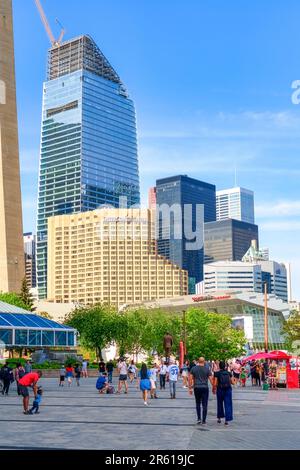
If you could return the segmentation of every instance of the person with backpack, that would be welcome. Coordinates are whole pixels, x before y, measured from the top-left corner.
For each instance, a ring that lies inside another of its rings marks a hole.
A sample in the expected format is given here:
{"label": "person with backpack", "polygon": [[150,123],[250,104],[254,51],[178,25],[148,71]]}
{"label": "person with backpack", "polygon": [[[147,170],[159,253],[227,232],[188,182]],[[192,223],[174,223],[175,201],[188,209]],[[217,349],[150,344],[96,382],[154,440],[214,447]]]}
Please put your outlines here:
{"label": "person with backpack", "polygon": [[233,420],[233,413],[232,390],[232,385],[235,384],[235,380],[232,376],[232,373],[226,370],[226,365],[224,361],[220,361],[219,365],[220,369],[219,371],[214,373],[214,378],[213,393],[217,395],[217,415],[218,423],[220,424],[222,418],[225,418],[225,426],[228,426],[229,422]]}
{"label": "person with backpack", "polygon": [[5,363],[3,367],[1,368],[0,373],[0,377],[3,382],[2,396],[3,395],[8,395],[10,386],[13,381],[14,383],[14,380],[13,369],[9,367],[8,363]]}

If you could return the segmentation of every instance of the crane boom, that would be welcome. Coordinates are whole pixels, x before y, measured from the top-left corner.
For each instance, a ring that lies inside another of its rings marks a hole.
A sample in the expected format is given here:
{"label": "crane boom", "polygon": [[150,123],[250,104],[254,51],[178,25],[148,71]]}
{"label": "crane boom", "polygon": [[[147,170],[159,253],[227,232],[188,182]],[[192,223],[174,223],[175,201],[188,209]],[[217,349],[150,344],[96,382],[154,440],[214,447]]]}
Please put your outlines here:
{"label": "crane boom", "polygon": [[44,25],[46,31],[50,40],[51,44],[54,45],[56,41],[53,34],[47,19],[46,15],[40,2],[40,0],[35,0],[35,3],[37,7],[40,14],[41,19]]}
{"label": "crane boom", "polygon": [[[65,32],[64,28],[60,25],[62,28],[60,35],[58,40],[56,40],[54,36],[50,26],[43,8],[41,4],[40,0],[35,0],[35,3],[39,12],[40,16],[45,28],[47,34],[50,40],[52,46],[59,46],[61,43]],[[58,21],[57,19],[57,23],[60,24]]]}

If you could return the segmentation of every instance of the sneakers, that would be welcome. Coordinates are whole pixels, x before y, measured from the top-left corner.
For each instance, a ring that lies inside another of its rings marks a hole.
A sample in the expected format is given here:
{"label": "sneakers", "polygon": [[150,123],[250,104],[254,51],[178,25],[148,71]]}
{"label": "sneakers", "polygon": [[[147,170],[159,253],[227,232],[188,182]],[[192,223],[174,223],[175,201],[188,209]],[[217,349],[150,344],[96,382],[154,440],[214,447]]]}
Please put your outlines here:
{"label": "sneakers", "polygon": [[225,426],[228,426],[229,424],[229,423],[225,421]]}
{"label": "sneakers", "polygon": [[198,425],[202,424],[202,423],[201,419],[198,419],[197,422]]}
{"label": "sneakers", "polygon": [[146,402],[144,402],[144,406],[148,406],[150,405]]}
{"label": "sneakers", "polygon": [[217,422],[219,424],[221,424],[221,419],[218,419]]}

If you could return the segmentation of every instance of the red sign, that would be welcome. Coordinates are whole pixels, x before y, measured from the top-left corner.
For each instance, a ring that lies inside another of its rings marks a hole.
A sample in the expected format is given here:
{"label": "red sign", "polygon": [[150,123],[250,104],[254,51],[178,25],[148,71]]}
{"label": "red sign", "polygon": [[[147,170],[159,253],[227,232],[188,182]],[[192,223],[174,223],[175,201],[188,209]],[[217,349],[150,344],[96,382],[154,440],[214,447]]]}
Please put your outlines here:
{"label": "red sign", "polygon": [[192,297],[192,300],[195,302],[199,302],[211,300],[222,300],[229,299],[232,297],[229,295],[225,295],[223,296],[198,296]]}

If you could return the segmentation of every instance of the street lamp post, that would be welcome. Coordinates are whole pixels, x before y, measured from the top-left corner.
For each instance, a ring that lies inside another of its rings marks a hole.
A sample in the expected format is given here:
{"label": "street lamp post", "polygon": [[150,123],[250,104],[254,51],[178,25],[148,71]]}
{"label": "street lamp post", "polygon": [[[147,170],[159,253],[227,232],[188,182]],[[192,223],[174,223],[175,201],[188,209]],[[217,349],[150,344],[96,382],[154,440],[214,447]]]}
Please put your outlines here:
{"label": "street lamp post", "polygon": [[265,352],[268,352],[268,294],[268,285],[266,281],[264,284],[264,307],[265,305],[264,312],[264,336],[265,348]]}

